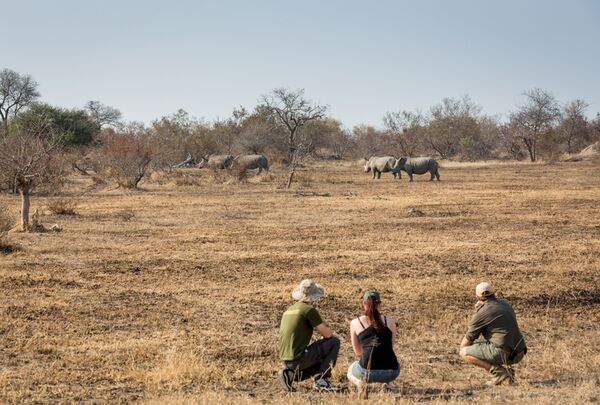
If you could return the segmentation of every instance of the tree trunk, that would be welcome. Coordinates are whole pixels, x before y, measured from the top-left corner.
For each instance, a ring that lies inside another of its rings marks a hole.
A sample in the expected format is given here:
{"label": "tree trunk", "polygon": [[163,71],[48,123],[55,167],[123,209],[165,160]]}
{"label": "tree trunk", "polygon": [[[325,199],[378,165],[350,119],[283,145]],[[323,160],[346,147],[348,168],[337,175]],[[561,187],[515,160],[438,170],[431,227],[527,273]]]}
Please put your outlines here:
{"label": "tree trunk", "polygon": [[437,147],[435,143],[430,138],[428,141],[433,150],[439,154],[441,159],[446,159],[446,154],[442,149],[441,147]]}
{"label": "tree trunk", "polygon": [[138,172],[137,173],[133,178],[129,179],[128,183],[126,184],[126,188],[131,189],[137,189],[139,183],[145,175],[145,172],[146,168],[150,162],[150,160],[148,160],[143,163],[143,165],[138,168]]}
{"label": "tree trunk", "polygon": [[288,164],[292,164],[293,162],[296,149],[295,144],[295,129],[291,130],[289,134],[288,141]]}
{"label": "tree trunk", "polygon": [[567,139],[567,152],[570,154],[574,153],[573,152],[573,140],[571,135],[569,135]]}
{"label": "tree trunk", "polygon": [[292,183],[296,168],[296,164],[294,162],[292,165],[292,168],[289,175],[286,187],[288,190],[291,186],[291,182]]}
{"label": "tree trunk", "polygon": [[531,162],[535,162],[536,161],[536,157],[535,144],[533,140],[527,138],[523,138],[523,140],[527,148],[530,158]]}
{"label": "tree trunk", "polygon": [[28,232],[30,229],[29,217],[30,203],[30,184],[24,184],[20,189],[21,199],[22,197],[21,216],[21,230],[24,232]]}
{"label": "tree trunk", "polygon": [[8,134],[9,127],[8,126],[8,113],[5,118],[4,116],[2,117],[3,121],[3,125],[4,135],[7,136]]}
{"label": "tree trunk", "polygon": [[291,159],[290,164],[291,168],[286,186],[287,189],[289,189],[293,180],[298,163],[299,157],[299,151],[298,149],[294,149],[291,155]]}
{"label": "tree trunk", "polygon": [[15,177],[12,181],[11,188],[11,192],[16,195],[18,192],[18,186],[17,177]]}

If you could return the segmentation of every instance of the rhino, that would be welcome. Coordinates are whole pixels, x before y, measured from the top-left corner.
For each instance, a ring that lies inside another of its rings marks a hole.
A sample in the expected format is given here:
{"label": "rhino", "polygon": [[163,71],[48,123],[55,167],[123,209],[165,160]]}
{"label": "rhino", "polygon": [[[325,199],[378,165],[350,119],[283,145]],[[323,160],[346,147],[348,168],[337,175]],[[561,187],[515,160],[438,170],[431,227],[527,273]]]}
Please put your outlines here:
{"label": "rhino", "polygon": [[201,159],[197,166],[200,168],[205,168],[205,167],[213,169],[221,169],[219,170],[230,168],[235,158],[231,155],[226,154],[222,155],[218,155],[210,154],[212,155],[207,155]]}
{"label": "rhino", "polygon": [[393,171],[398,174],[401,179],[400,171],[403,170],[407,173],[411,183],[413,180],[413,174],[424,174],[428,171],[431,176],[430,181],[434,181],[434,176],[440,182],[439,165],[435,159],[424,157],[412,158],[402,157],[397,159],[393,168]]}
{"label": "rhino", "polygon": [[242,155],[236,156],[234,160],[234,164],[239,165],[247,170],[258,169],[257,175],[261,173],[263,170],[267,171],[269,170],[269,166],[267,157],[261,154],[253,154],[249,155]]}
{"label": "rhino", "polygon": [[399,173],[398,171],[394,171],[393,168],[395,167],[396,161],[395,157],[391,156],[377,157],[373,156],[365,163],[364,168],[364,172],[367,173],[371,171],[373,174],[373,179],[379,179],[382,173],[389,172],[393,173],[395,179]]}

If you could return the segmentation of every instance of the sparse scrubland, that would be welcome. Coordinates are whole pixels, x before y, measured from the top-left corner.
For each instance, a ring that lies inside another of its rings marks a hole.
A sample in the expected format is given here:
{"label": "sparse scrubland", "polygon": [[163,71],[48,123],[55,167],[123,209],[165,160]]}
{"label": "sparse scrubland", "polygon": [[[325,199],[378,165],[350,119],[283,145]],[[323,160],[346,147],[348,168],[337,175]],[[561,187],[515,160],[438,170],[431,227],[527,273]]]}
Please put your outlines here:
{"label": "sparse scrubland", "polygon": [[[1,310],[0,339],[0,402],[7,403],[341,403],[358,400],[356,393],[322,394],[311,392],[309,383],[302,383],[298,393],[283,394],[275,379],[279,366],[275,349],[280,314],[291,303],[290,290],[301,279],[311,277],[326,288],[326,296],[318,305],[321,313],[343,342],[334,381],[344,385],[346,369],[353,357],[348,337],[348,321],[359,313],[360,292],[370,287],[381,290],[384,311],[398,320],[399,338],[395,348],[403,371],[390,392],[375,386],[369,395],[372,403],[448,402],[587,403],[600,401],[600,184],[598,160],[555,164],[508,162],[441,163],[441,182],[429,183],[426,176],[416,176],[416,182],[394,181],[389,173],[374,182],[355,161],[313,162],[298,170],[295,184],[285,190],[286,169],[275,166],[268,174],[248,177],[245,182],[219,181],[207,170],[185,169],[169,174],[146,176],[137,191],[97,186],[89,176],[71,176],[60,198],[76,200],[73,216],[52,214],[53,197],[35,197],[31,207],[44,211],[41,221],[62,226],[63,233],[9,233],[6,240],[20,249],[0,255]],[[472,310],[474,285],[482,280],[490,280],[514,306],[530,351],[517,370],[518,386],[485,388],[486,372],[461,362],[457,350]],[[11,208],[10,216],[18,217],[19,196],[2,194],[0,206]],[[415,207],[423,216],[408,214]]]}

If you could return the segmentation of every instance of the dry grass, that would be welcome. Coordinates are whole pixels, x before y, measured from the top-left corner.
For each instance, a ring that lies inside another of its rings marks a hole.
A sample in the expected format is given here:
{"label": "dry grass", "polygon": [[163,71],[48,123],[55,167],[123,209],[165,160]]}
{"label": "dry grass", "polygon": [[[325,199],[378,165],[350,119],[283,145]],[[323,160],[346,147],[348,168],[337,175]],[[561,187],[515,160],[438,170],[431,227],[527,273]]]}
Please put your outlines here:
{"label": "dry grass", "polygon": [[14,227],[15,223],[15,219],[6,207],[0,205],[0,255],[12,253],[16,248],[7,239],[7,235],[10,230]]}
{"label": "dry grass", "polygon": [[[395,348],[403,368],[394,392],[371,392],[372,403],[446,402],[581,403],[599,401],[600,337],[600,184],[597,163],[541,164],[450,164],[441,170],[442,182],[428,183],[424,175],[411,184],[385,174],[375,182],[354,162],[325,162],[304,168],[305,184],[295,183],[291,190],[278,189],[281,172],[249,177],[248,183],[226,184],[210,181],[179,187],[171,183],[142,183],[143,191],[93,191],[78,199],[78,216],[45,216],[44,222],[58,221],[65,230],[61,233],[10,235],[23,249],[0,259],[0,281],[2,288],[0,338],[0,403],[130,402],[195,404],[214,403],[347,403],[355,394],[314,394],[305,384],[293,396],[281,393],[275,379],[278,363],[275,350],[279,317],[290,301],[289,291],[300,279],[311,276],[326,287],[327,296],[319,305],[322,314],[344,343],[334,377],[341,382],[353,357],[348,338],[348,321],[358,314],[359,293],[370,286],[383,293],[385,312],[398,319],[400,338]],[[531,352],[518,368],[519,387],[484,388],[485,373],[461,363],[456,351],[471,311],[473,285],[484,279],[491,280],[514,305]],[[18,207],[18,198],[2,195],[0,203]],[[50,199],[33,197],[33,208],[45,206]],[[415,217],[406,211],[413,207],[425,213]],[[309,186],[312,195],[297,192]]]}
{"label": "dry grass", "polygon": [[76,212],[78,201],[70,198],[63,198],[59,197],[51,199],[47,202],[47,209],[52,213],[56,215],[75,215],[78,213]]}

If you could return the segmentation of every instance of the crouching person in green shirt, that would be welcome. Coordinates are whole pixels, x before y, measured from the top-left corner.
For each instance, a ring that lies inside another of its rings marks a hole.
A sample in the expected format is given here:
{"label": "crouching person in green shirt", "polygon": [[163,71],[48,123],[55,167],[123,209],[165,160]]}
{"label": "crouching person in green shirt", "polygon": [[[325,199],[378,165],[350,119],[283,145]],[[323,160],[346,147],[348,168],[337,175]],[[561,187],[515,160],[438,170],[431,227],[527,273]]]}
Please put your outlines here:
{"label": "crouching person in green shirt", "polygon": [[[515,313],[512,307],[507,301],[496,298],[494,288],[490,283],[482,282],[476,286],[476,297],[475,312],[471,319],[468,330],[462,340],[460,347],[460,356],[469,363],[489,371],[492,375],[492,380],[487,383],[491,385],[498,385],[504,382],[515,383],[515,372],[512,365],[521,361],[527,352],[527,348],[522,334],[518,326]],[[480,342],[473,342],[481,335],[485,340]]]}
{"label": "crouching person in green shirt", "polygon": [[[310,303],[322,298],[324,292],[323,288],[310,279],[302,281],[292,292],[292,296],[297,302],[289,307],[284,313],[281,320],[278,345],[279,358],[283,363],[283,369],[279,371],[279,379],[283,387],[288,391],[294,391],[293,382],[300,381],[313,377],[314,381],[313,389],[327,391],[338,390],[329,380],[332,369],[335,365],[340,347],[340,341],[323,321],[319,313]],[[324,337],[309,345],[314,330]]]}

